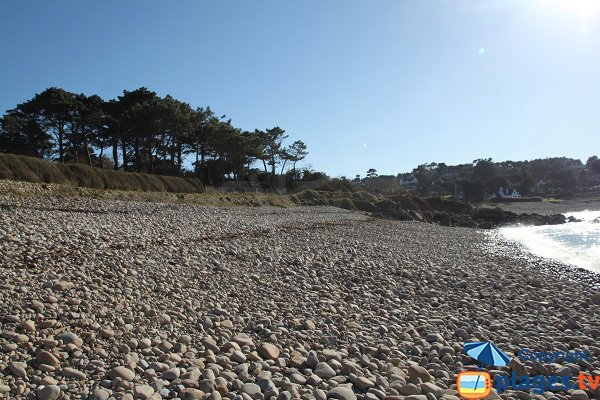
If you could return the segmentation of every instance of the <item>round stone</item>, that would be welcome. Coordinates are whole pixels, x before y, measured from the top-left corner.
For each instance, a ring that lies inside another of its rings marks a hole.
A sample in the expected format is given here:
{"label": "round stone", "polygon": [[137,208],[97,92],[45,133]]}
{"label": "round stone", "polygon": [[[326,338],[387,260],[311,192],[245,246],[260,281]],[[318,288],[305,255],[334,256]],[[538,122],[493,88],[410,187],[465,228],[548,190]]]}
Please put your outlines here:
{"label": "round stone", "polygon": [[350,389],[344,386],[339,386],[332,389],[327,393],[327,397],[332,399],[345,400],[357,400],[357,397],[354,392]]}
{"label": "round stone", "polygon": [[263,358],[268,359],[274,359],[278,358],[280,354],[280,350],[274,345],[269,343],[263,343],[259,348],[259,353]]}
{"label": "round stone", "polygon": [[432,379],[427,369],[417,365],[410,365],[408,368],[408,373],[409,377],[413,379],[420,378],[422,382],[430,382]]}
{"label": "round stone", "polygon": [[135,377],[135,372],[123,366],[119,366],[114,368],[110,371],[109,376],[111,379],[120,378],[126,381],[132,381]]}
{"label": "round stone", "polygon": [[244,383],[242,387],[242,392],[252,397],[256,396],[257,394],[261,394],[261,390],[259,386],[257,384],[253,383]]}
{"label": "round stone", "polygon": [[333,377],[336,376],[336,372],[328,364],[324,362],[321,362],[316,365],[314,373],[319,377],[324,379],[328,379]]}
{"label": "round stone", "polygon": [[61,393],[59,386],[55,385],[47,385],[49,386],[45,386],[37,392],[37,398],[40,400],[57,400],[60,395],[60,391]]}
{"label": "round stone", "polygon": [[44,364],[49,365],[56,368],[56,367],[60,366],[60,361],[51,353],[47,351],[43,350],[36,355],[36,361],[41,364]]}
{"label": "round stone", "polygon": [[140,399],[145,400],[149,399],[154,395],[155,391],[151,386],[147,385],[136,385],[134,390],[136,397]]}
{"label": "round stone", "polygon": [[64,368],[63,368],[61,373],[64,377],[73,379],[78,380],[84,380],[86,379],[86,375],[85,373],[73,368],[68,367]]}
{"label": "round stone", "polygon": [[172,368],[165,371],[161,374],[161,378],[170,381],[177,379],[180,375],[180,372],[179,368]]}

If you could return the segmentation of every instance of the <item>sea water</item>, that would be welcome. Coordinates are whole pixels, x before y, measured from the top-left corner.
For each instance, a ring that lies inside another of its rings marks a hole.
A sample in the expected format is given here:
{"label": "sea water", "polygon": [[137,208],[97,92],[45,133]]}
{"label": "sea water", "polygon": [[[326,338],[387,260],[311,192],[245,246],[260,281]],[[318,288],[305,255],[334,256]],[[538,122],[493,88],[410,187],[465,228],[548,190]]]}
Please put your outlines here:
{"label": "sea water", "polygon": [[507,239],[521,243],[527,250],[536,255],[554,259],[564,263],[582,267],[600,273],[600,211],[583,211],[579,212],[564,213],[566,217],[573,216],[582,222],[571,222],[559,225],[529,226],[515,226],[499,228],[501,233]]}

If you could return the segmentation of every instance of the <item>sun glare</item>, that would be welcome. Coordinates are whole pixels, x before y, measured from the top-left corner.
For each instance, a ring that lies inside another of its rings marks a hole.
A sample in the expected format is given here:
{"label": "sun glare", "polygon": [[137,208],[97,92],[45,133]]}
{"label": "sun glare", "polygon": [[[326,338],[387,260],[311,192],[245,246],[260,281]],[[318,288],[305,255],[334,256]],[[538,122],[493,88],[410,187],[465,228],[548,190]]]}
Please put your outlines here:
{"label": "sun glare", "polygon": [[549,9],[555,12],[563,13],[576,18],[581,21],[588,21],[597,17],[600,13],[600,0],[539,0],[539,5],[547,9]]}

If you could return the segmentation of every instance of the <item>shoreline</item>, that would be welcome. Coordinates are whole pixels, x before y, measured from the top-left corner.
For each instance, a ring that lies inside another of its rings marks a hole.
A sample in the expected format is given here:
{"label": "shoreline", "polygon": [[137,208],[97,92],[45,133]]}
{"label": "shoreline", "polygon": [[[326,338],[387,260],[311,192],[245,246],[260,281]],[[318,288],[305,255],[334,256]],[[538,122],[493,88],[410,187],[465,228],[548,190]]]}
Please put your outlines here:
{"label": "shoreline", "polygon": [[499,250],[496,251],[501,253],[505,252],[514,254],[515,258],[521,260],[525,259],[530,266],[553,276],[559,277],[575,283],[590,285],[591,287],[600,288],[600,272],[596,272],[590,269],[563,262],[550,257],[541,256],[529,251],[525,245],[517,241],[511,240],[503,236],[498,230],[502,228],[497,228],[491,231],[484,232]]}
{"label": "shoreline", "polygon": [[536,202],[480,203],[479,206],[490,208],[498,207],[506,211],[510,211],[519,214],[529,214],[533,213],[541,215],[550,215],[559,213],[562,214],[570,212],[589,211],[600,211],[600,196],[589,196],[585,197],[576,197],[555,202],[546,201]]}

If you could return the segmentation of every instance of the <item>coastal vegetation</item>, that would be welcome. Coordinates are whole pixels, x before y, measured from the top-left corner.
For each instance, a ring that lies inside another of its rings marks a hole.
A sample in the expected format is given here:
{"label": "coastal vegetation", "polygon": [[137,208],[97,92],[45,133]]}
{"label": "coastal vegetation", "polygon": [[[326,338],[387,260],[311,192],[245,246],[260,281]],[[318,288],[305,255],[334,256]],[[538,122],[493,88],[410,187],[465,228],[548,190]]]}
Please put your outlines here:
{"label": "coastal vegetation", "polygon": [[[228,185],[245,190],[275,190],[288,193],[309,189],[332,192],[363,192],[391,196],[407,192],[423,197],[437,196],[470,202],[476,202],[496,196],[500,190],[513,191],[520,196],[558,197],[575,191],[600,185],[600,159],[592,155],[585,164],[576,159],[560,157],[522,161],[495,162],[490,158],[475,159],[472,163],[454,165],[432,162],[419,165],[410,172],[393,175],[378,175],[376,168],[369,168],[365,176],[330,178],[326,173],[296,166],[308,155],[307,145],[300,139],[289,143],[286,130],[276,126],[262,130],[246,131],[236,127],[225,115],[219,116],[209,107],[194,107],[168,95],[161,97],[144,87],[124,92],[115,99],[105,100],[96,95],[77,94],[52,86],[6,112],[0,120],[0,152],[24,156],[26,158],[3,157],[0,177],[34,182],[74,184],[78,186],[103,189],[181,192],[202,192],[206,186],[217,187]],[[372,202],[361,199],[358,205],[343,201],[344,207],[373,210]],[[56,162],[52,164],[37,163],[35,159]]]}
{"label": "coastal vegetation", "polygon": [[359,174],[352,180],[352,184],[363,186],[369,190],[384,193],[396,190],[399,187],[405,190],[425,196],[447,196],[472,202],[478,202],[498,195],[500,189],[515,191],[521,196],[538,196],[545,197],[569,195],[579,190],[600,185],[600,162],[596,156],[590,156],[585,164],[580,160],[564,157],[555,157],[525,161],[512,161],[494,162],[491,158],[475,160],[471,163],[455,165],[433,162],[419,165],[410,172],[393,175],[378,175],[376,169],[370,168],[363,179]]}
{"label": "coastal vegetation", "polygon": [[[144,87],[131,91],[126,90],[117,99],[105,100],[96,95],[76,94],[53,86],[8,111],[0,120],[0,152],[4,152],[56,161],[61,164],[86,164],[91,167],[157,175],[192,176],[211,186],[219,186],[226,180],[243,181],[252,178],[271,189],[278,187],[277,176],[289,173],[291,177],[302,178],[295,165],[307,155],[307,146],[299,139],[286,146],[288,135],[280,126],[263,130],[245,131],[236,127],[224,115],[219,116],[209,107],[194,107],[169,95],[162,97]],[[263,168],[252,168],[256,163]]]}

